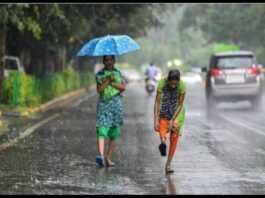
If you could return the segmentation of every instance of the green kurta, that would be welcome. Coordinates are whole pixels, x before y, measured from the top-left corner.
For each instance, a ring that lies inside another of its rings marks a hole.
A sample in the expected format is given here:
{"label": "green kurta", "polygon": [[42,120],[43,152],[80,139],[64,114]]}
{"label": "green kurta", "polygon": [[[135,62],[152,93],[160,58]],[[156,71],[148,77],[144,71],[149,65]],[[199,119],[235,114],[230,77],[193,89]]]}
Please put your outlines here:
{"label": "green kurta", "polygon": [[[183,105],[179,113],[175,119],[174,122],[179,124],[180,126],[179,133],[180,137],[182,135],[184,120],[185,122],[185,109],[184,105]],[[162,99],[163,96],[163,89],[166,85],[166,78],[163,78],[159,80],[158,85],[157,91],[162,92],[162,94],[161,98]],[[186,93],[186,83],[182,80],[181,79],[178,88],[179,89],[178,92],[180,94]],[[162,100],[161,101],[160,99],[159,104],[159,112],[160,112],[162,104]],[[176,108],[177,106],[179,100],[177,100],[177,101]]]}
{"label": "green kurta", "polygon": [[[116,89],[108,85],[105,89],[99,96],[97,105],[96,118],[96,127],[119,127],[124,124],[123,123],[123,111],[121,98],[122,96],[119,90]],[[96,76],[96,82],[100,84],[102,83],[104,77],[109,76],[111,72],[112,73],[114,74],[115,78],[114,82],[121,82],[122,77],[120,71],[113,67],[112,71],[108,71],[103,69],[98,72]]]}

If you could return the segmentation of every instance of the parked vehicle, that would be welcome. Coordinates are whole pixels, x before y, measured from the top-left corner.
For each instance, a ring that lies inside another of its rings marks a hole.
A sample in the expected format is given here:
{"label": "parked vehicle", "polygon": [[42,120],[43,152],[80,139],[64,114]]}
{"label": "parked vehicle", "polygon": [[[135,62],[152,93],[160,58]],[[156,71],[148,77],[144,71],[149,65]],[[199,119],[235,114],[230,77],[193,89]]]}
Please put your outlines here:
{"label": "parked vehicle", "polygon": [[260,109],[262,104],[262,80],[261,69],[257,62],[253,52],[245,51],[237,51],[235,52],[230,52],[216,53],[212,55],[210,59],[209,68],[203,67],[201,71],[206,72],[206,79],[205,83],[207,103],[209,104],[210,108],[214,107],[218,102],[229,101],[233,101],[246,100],[250,101],[254,109]]}
{"label": "parked vehicle", "polygon": [[22,66],[19,58],[14,56],[9,56],[5,55],[4,57],[5,63],[4,73],[4,77],[7,77],[8,76],[10,72],[15,71],[19,71],[24,72],[24,67]]}

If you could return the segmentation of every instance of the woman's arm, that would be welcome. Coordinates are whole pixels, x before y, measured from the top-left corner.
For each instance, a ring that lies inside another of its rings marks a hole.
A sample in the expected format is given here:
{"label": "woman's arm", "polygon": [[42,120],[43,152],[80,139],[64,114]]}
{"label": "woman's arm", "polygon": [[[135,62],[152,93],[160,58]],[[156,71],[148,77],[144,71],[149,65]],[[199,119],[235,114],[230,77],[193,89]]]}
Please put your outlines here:
{"label": "woman's arm", "polygon": [[126,87],[126,84],[124,79],[122,77],[122,83],[120,83],[110,82],[110,85],[115,88],[119,90],[120,91],[125,91]]}
{"label": "woman's arm", "polygon": [[157,131],[159,131],[159,120],[158,111],[160,100],[162,93],[162,92],[157,91],[156,96],[154,107],[154,129]]}

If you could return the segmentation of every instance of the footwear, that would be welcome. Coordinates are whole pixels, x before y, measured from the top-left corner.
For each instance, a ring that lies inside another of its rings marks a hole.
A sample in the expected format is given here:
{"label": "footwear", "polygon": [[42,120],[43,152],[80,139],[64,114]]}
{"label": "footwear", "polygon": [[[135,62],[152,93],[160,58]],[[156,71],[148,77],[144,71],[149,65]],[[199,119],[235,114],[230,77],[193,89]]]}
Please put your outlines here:
{"label": "footwear", "polygon": [[171,167],[167,167],[165,170],[167,175],[168,174],[169,174],[174,172],[175,171],[169,168]]}
{"label": "footwear", "polygon": [[166,174],[174,173],[174,170],[168,169],[166,170]]}
{"label": "footwear", "polygon": [[109,162],[111,163],[106,162],[106,166],[109,167],[115,167],[115,163],[113,162]]}
{"label": "footwear", "polygon": [[95,160],[96,160],[97,164],[101,167],[104,167],[104,162],[102,157],[101,156],[97,156]]}
{"label": "footwear", "polygon": [[166,144],[165,143],[161,143],[159,146],[159,149],[161,156],[166,156]]}

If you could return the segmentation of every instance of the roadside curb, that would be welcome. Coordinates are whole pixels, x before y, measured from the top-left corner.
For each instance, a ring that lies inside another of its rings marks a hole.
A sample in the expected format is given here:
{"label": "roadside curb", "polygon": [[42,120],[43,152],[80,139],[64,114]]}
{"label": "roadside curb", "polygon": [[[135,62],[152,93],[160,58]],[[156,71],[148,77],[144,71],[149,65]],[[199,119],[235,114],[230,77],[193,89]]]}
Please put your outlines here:
{"label": "roadside curb", "polygon": [[[26,118],[30,116],[32,114],[42,113],[46,111],[55,107],[60,107],[60,106],[64,107],[69,102],[79,97],[85,96],[86,95],[95,88],[95,85],[91,85],[91,86],[70,92],[61,96],[51,100],[45,103],[35,107],[22,112],[1,112],[0,110],[0,152],[10,146],[17,142],[19,140],[27,136],[32,133],[35,129],[37,127],[42,123],[44,123],[50,120],[52,118],[47,118],[33,125],[22,132],[20,131],[13,133],[13,138],[8,137],[7,140],[1,139],[3,137],[5,137],[7,125],[10,125],[4,122],[1,118],[3,116],[7,116],[21,118]],[[53,118],[60,115],[56,114],[51,117]]]}
{"label": "roadside curb", "polygon": [[3,116],[7,117],[16,118],[28,118],[34,114],[43,113],[55,107],[65,106],[67,102],[69,102],[74,99],[84,96],[92,90],[96,88],[94,87],[97,85],[91,85],[90,87],[84,88],[78,90],[72,91],[63,95],[53,99],[45,103],[35,107],[31,108],[28,109],[22,112],[6,112],[0,111],[0,137],[4,134],[8,124],[7,123],[6,121],[2,119]]}

